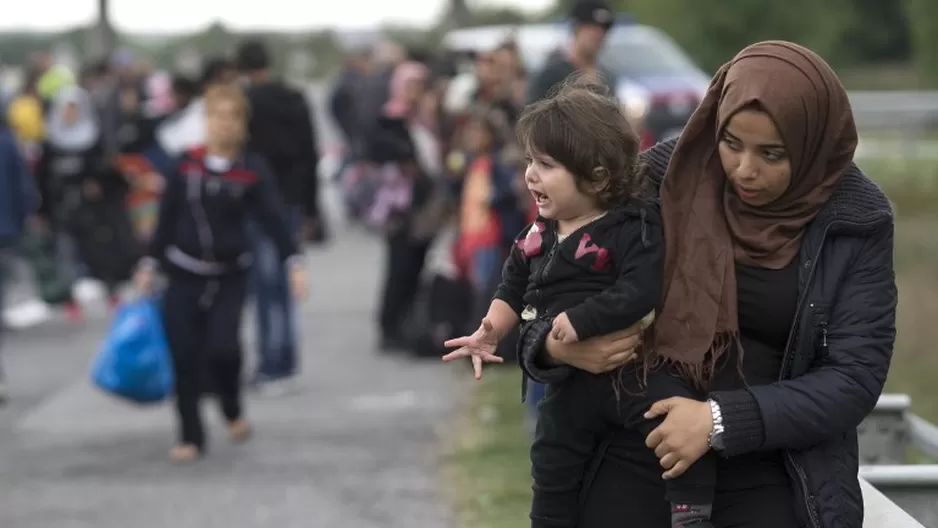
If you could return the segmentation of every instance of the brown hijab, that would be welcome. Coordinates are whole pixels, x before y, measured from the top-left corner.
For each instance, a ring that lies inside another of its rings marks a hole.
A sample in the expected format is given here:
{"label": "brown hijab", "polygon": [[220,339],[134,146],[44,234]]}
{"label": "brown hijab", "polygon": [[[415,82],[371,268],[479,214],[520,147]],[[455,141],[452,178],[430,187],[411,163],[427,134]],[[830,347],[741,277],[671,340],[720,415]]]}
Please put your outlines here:
{"label": "brown hijab", "polygon": [[[857,142],[857,133],[847,95],[837,76],[820,56],[801,46],[785,41],[766,41],[749,46],[721,68],[714,77],[702,102],[689,120],[672,155],[660,193],[665,237],[664,300],[657,322],[655,337],[657,355],[687,369],[689,377],[701,382],[711,375],[716,361],[738,337],[735,262],[778,270],[792,261],[799,252],[804,229],[825,204],[852,161]],[[773,119],[785,144],[791,163],[791,184],[777,201],[762,207],[747,206],[729,190],[716,147],[724,128],[734,113],[755,104]]]}

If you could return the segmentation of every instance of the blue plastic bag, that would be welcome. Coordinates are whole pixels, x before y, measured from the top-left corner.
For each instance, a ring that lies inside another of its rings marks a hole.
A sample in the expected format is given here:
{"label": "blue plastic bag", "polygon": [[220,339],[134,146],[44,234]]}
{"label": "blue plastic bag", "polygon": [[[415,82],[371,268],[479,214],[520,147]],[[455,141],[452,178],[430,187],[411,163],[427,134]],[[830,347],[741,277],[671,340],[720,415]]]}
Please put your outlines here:
{"label": "blue plastic bag", "polygon": [[91,374],[93,383],[104,391],[139,404],[157,403],[170,396],[174,388],[174,380],[172,359],[162,326],[161,315],[157,302],[152,299],[140,299],[125,304],[118,309],[111,327],[92,366]]}

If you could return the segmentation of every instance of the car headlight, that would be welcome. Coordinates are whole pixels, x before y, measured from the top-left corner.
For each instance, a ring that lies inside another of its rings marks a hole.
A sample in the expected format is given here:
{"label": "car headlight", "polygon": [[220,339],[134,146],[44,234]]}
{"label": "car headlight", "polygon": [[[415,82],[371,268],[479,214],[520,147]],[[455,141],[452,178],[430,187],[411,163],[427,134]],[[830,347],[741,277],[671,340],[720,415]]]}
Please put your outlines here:
{"label": "car headlight", "polygon": [[624,114],[629,121],[635,123],[641,123],[648,111],[649,106],[649,102],[647,99],[637,98],[630,98],[622,103],[621,107]]}
{"label": "car headlight", "polygon": [[620,104],[623,113],[629,121],[635,125],[639,125],[647,114],[650,107],[651,99],[648,91],[636,84],[627,81],[620,84],[616,94]]}

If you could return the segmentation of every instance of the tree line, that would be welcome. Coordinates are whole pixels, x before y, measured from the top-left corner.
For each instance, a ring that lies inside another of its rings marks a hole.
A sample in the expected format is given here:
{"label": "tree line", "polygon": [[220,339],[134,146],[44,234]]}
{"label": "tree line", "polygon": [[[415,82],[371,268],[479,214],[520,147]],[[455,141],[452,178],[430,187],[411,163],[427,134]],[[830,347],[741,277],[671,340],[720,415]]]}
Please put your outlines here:
{"label": "tree line", "polygon": [[[631,13],[638,22],[658,27],[670,35],[707,71],[713,71],[740,49],[755,41],[770,39],[793,40],[815,49],[839,69],[886,64],[914,64],[915,79],[909,82],[923,88],[938,88],[938,0],[608,0],[617,11]],[[239,40],[249,37],[263,37],[270,43],[280,73],[301,77],[319,77],[334,71],[342,59],[343,38],[341,34],[328,30],[288,33],[241,33],[216,23],[198,32],[181,35],[137,35],[118,32],[118,43],[152,59],[161,68],[175,69],[182,55],[194,53],[204,58],[229,52]],[[409,44],[434,49],[443,33],[457,25],[469,26],[534,22],[553,19],[567,12],[573,0],[558,0],[553,10],[535,16],[504,8],[485,8],[460,0],[450,0],[452,7],[435,28],[386,28],[386,33]],[[23,64],[31,51],[65,46],[81,52],[87,48],[91,27],[72,29],[54,34],[28,33],[0,33],[0,64]]]}
{"label": "tree line", "polygon": [[[913,63],[922,82],[932,87],[938,87],[938,1],[931,0],[610,0],[617,11],[632,13],[639,22],[658,27],[670,35],[706,69],[711,72],[748,44],[762,40],[783,39],[797,42],[816,50],[839,69],[888,63]],[[564,11],[576,0],[559,0],[558,10]]]}

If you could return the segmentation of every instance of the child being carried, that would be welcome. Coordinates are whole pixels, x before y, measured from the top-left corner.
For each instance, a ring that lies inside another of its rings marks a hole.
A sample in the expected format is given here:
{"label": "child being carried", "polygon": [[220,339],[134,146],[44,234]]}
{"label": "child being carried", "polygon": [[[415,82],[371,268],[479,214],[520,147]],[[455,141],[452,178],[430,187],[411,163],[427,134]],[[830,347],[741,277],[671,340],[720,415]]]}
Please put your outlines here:
{"label": "child being carried", "polygon": [[[502,282],[477,332],[444,343],[457,349],[443,360],[471,357],[476,379],[481,379],[483,363],[503,361],[494,354],[499,340],[518,324],[523,323],[522,337],[533,324],[550,324],[552,338],[569,343],[615,332],[640,322],[645,327],[651,324],[662,295],[663,256],[662,225],[656,206],[645,198],[646,178],[638,165],[639,141],[614,100],[593,85],[578,80],[552,97],[527,107],[516,128],[528,159],[525,181],[538,207],[538,219],[520,234],[503,269]],[[649,369],[644,386],[640,382],[642,367],[629,366],[631,373],[615,376],[598,376],[580,371],[563,382],[549,385],[540,406],[536,434],[531,450],[534,496],[531,514],[532,528],[576,527],[579,517],[579,498],[585,475],[604,431],[625,427],[638,430],[645,436],[661,421],[644,419],[644,415],[654,401],[677,395],[701,400],[703,395],[667,368]],[[667,498],[672,504],[672,526],[709,528],[716,469],[712,456],[705,456],[682,476],[667,482]],[[561,390],[570,383],[586,384],[587,390]],[[610,392],[616,382],[616,399],[597,396]]]}

